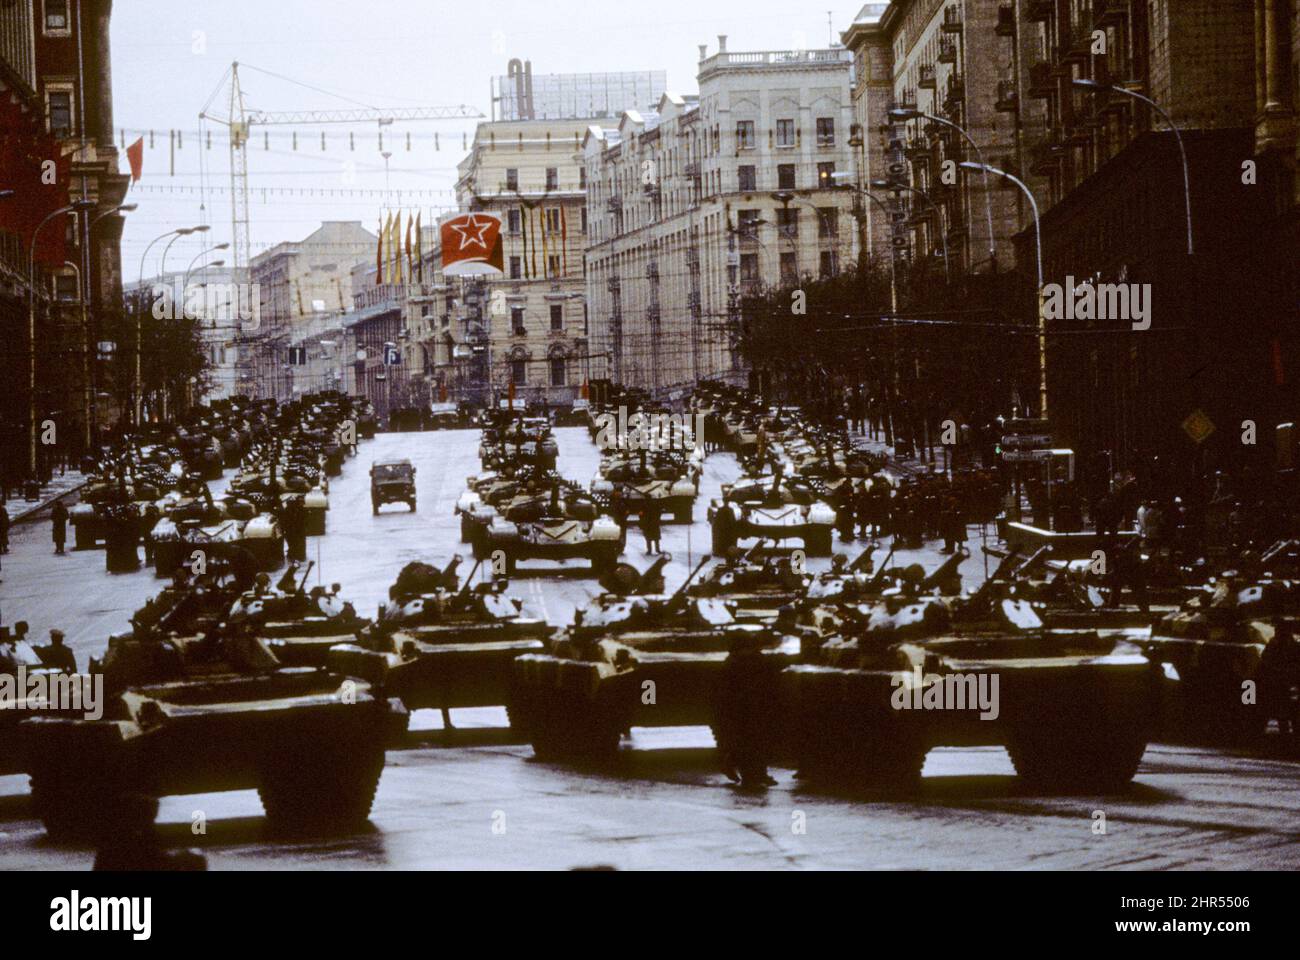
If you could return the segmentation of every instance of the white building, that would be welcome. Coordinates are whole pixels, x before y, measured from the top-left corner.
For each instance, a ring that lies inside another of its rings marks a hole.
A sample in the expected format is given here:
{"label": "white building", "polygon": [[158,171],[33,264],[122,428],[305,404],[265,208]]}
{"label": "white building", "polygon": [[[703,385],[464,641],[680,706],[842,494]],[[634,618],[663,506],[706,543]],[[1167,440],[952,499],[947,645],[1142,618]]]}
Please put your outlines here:
{"label": "white building", "polygon": [[602,359],[604,376],[670,398],[700,379],[744,376],[733,350],[741,296],[769,287],[794,287],[806,278],[834,274],[857,254],[853,189],[839,186],[831,174],[854,170],[849,138],[852,121],[851,58],[843,48],[729,53],[724,35],[713,57],[700,46],[699,96],[665,95],[650,111],[626,111],[616,126],[590,126],[583,143],[588,189],[587,294],[592,333],[592,355]]}

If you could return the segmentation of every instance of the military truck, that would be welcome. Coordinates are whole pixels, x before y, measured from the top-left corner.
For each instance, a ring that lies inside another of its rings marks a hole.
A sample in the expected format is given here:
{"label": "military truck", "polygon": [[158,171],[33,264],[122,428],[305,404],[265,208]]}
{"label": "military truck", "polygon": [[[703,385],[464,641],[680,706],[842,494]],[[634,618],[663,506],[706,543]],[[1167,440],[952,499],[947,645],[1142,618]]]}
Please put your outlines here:
{"label": "military truck", "polygon": [[389,503],[399,502],[406,503],[412,512],[416,511],[416,492],[415,483],[416,469],[407,458],[377,461],[373,463],[370,469],[372,513],[378,515],[380,507]]}

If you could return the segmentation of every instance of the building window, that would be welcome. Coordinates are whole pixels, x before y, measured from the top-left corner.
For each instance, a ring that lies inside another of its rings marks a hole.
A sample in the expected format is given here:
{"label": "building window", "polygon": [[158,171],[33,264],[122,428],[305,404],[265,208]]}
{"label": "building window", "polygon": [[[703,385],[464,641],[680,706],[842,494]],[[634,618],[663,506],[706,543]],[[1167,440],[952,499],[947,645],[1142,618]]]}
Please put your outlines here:
{"label": "building window", "polygon": [[742,253],[740,257],[740,278],[742,282],[751,283],[759,280],[759,272],[758,255],[755,253]]}
{"label": "building window", "polygon": [[798,283],[798,275],[797,256],[794,251],[783,251],[780,256],[780,265],[781,281],[783,285],[790,286]]}
{"label": "building window", "polygon": [[588,228],[588,217],[587,210],[584,206],[581,210],[581,232],[586,235]]}
{"label": "building window", "polygon": [[546,168],[545,181],[546,185],[545,190],[558,190],[558,168]]}
{"label": "building window", "polygon": [[72,96],[70,92],[52,90],[47,92],[49,127],[50,133],[57,137],[68,137],[72,132]]}
{"label": "building window", "polygon": [[579,167],[579,181],[580,189],[584,191],[587,189],[587,172],[585,167]]}
{"label": "building window", "polygon": [[817,185],[819,189],[828,189],[834,186],[834,182],[833,175],[835,171],[835,164],[832,162],[817,163]]}
{"label": "building window", "polygon": [[70,32],[69,11],[69,5],[68,0],[44,0],[44,29],[46,33],[63,33]]}
{"label": "building window", "polygon": [[777,166],[778,176],[778,188],[782,190],[792,190],[796,188],[796,179],[795,172],[796,168],[794,164],[781,164]]}
{"label": "building window", "polygon": [[55,296],[60,301],[74,301],[80,299],[76,274],[61,274],[55,277]]}
{"label": "building window", "polygon": [[546,221],[546,227],[549,232],[557,234],[561,232],[561,212],[559,208],[549,208],[545,211]]}
{"label": "building window", "polygon": [[560,356],[551,358],[550,363],[550,380],[551,386],[560,387],[566,385],[566,369],[567,363],[564,357]]}
{"label": "building window", "polygon": [[835,130],[833,118],[817,118],[816,123],[816,144],[820,147],[825,147],[834,146],[835,142]]}
{"label": "building window", "polygon": [[526,334],[524,319],[524,309],[520,307],[512,307],[510,310],[512,330],[512,334],[516,336],[522,336]]}
{"label": "building window", "polygon": [[820,277],[827,278],[836,276],[838,272],[838,266],[835,251],[820,251]]}
{"label": "building window", "polygon": [[798,235],[799,209],[784,208],[776,211],[777,215],[778,235],[784,239],[796,239]]}
{"label": "building window", "polygon": [[819,216],[819,238],[833,238],[838,236],[838,209],[833,207],[818,208]]}
{"label": "building window", "polygon": [[752,165],[742,165],[738,167],[738,188],[740,192],[753,192],[757,190],[756,183],[756,168]]}
{"label": "building window", "polygon": [[510,279],[515,280],[521,279],[521,256],[510,256],[509,275]]}
{"label": "building window", "polygon": [[518,170],[515,168],[508,168],[506,171],[506,189],[514,191],[518,191]]}
{"label": "building window", "polygon": [[776,147],[793,147],[795,144],[795,128],[793,119],[778,119],[776,125]]}
{"label": "building window", "polygon": [[737,231],[743,239],[753,239],[757,237],[758,229],[759,211],[755,209],[742,209],[737,212]]}
{"label": "building window", "polygon": [[526,374],[526,365],[527,363],[525,359],[516,359],[511,361],[511,378],[513,383],[517,385],[525,385],[527,381]]}
{"label": "building window", "polygon": [[559,255],[553,254],[549,254],[547,261],[547,276],[550,278],[557,278],[561,276],[561,259]]}
{"label": "building window", "polygon": [[521,211],[515,207],[507,211],[507,229],[509,234],[514,235],[518,235],[521,231]]}
{"label": "building window", "polygon": [[745,121],[738,121],[736,131],[737,143],[738,149],[753,149],[755,146],[755,128],[754,121],[747,120]]}
{"label": "building window", "polygon": [[563,320],[563,306],[560,304],[550,304],[550,328],[552,332],[562,332],[564,327]]}

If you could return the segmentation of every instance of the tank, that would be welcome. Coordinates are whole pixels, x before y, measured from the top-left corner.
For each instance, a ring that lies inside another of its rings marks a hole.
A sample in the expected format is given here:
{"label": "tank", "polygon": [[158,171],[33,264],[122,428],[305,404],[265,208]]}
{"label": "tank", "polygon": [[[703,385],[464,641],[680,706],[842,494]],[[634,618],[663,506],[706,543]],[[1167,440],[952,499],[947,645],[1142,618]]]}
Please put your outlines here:
{"label": "tank", "polygon": [[758,671],[772,686],[766,693],[775,696],[780,667],[797,658],[799,642],[770,625],[737,623],[723,603],[713,599],[687,597],[684,584],[675,594],[654,596],[601,595],[588,609],[576,611],[574,623],[557,635],[547,653],[527,654],[516,658],[512,707],[516,724],[526,732],[539,759],[608,758],[618,750],[621,738],[632,726],[710,725],[721,746],[727,741],[723,732],[728,692],[729,658],[738,647],[754,651],[764,666]]}
{"label": "tank", "polygon": [[1005,747],[1020,778],[1036,789],[1090,793],[1124,789],[1134,775],[1154,728],[1159,699],[1158,674],[1130,631],[1048,629],[1027,601],[980,591],[968,598],[932,596],[922,592],[936,582],[917,568],[907,568],[874,601],[805,609],[799,618],[808,626],[800,659],[782,672],[779,701],[787,726],[780,737],[787,755],[808,781],[862,787],[915,788],[927,753],[934,746],[996,745]]}
{"label": "tank", "polygon": [[1169,734],[1194,740],[1245,745],[1255,744],[1273,721],[1294,751],[1300,726],[1300,647],[1295,634],[1300,617],[1300,581],[1248,575],[1231,571],[1207,585],[1178,611],[1162,618],[1152,629],[1150,637],[1143,645],[1149,657],[1161,665],[1166,709],[1162,719]]}
{"label": "tank", "polygon": [[722,555],[749,539],[767,540],[777,544],[797,539],[808,556],[827,556],[831,555],[835,517],[834,509],[803,482],[784,478],[779,470],[772,476],[723,486],[723,496],[710,504],[708,515],[712,531],[713,554]]}
{"label": "tank", "polygon": [[493,518],[482,536],[474,545],[476,558],[501,563],[507,576],[513,575],[520,560],[543,560],[552,563],[575,559],[587,559],[597,574],[610,569],[615,565],[625,546],[625,531],[609,517],[598,517],[593,520],[580,520],[561,515],[546,515],[534,521],[515,521],[502,517]]}
{"label": "tank", "polygon": [[316,668],[282,666],[267,646],[247,628],[231,627],[197,635],[181,632],[196,625],[205,610],[229,597],[213,579],[207,579],[208,594],[193,602],[203,583],[181,584],[149,612],[139,612],[132,632],[111,638],[103,663],[91,667],[104,677],[105,704],[102,718],[38,716],[22,721],[18,738],[31,783],[33,806],[52,838],[98,841],[114,830],[107,798],[135,793],[157,797],[257,788],[271,829],[279,833],[298,834],[355,830],[365,823],[383,767],[386,747],[405,723],[405,708],[375,693],[367,682]]}
{"label": "tank", "polygon": [[335,671],[365,677],[412,709],[439,708],[450,727],[449,710],[456,708],[508,705],[513,662],[519,655],[542,651],[551,629],[544,620],[523,616],[521,600],[507,595],[503,579],[474,583],[477,564],[458,588],[455,570],[461,559],[456,556],[442,571],[424,564],[409,564],[403,569],[375,625],[360,633],[355,642],[332,648],[329,663]]}

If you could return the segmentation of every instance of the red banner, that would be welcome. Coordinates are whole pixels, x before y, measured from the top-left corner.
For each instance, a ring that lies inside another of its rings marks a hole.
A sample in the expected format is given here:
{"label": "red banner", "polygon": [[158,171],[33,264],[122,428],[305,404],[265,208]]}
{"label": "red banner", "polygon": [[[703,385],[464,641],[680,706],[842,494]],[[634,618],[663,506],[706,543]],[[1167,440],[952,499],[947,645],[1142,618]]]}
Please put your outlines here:
{"label": "red banner", "polygon": [[497,275],[504,273],[500,217],[495,213],[475,212],[455,215],[440,224],[443,272],[447,276]]}
{"label": "red banner", "polygon": [[[12,190],[14,195],[0,199],[0,230],[17,235],[21,244],[24,257],[36,229],[49,214],[68,204],[71,158],[63,154],[59,142],[41,128],[39,115],[23,112],[17,102],[8,96],[0,98],[0,190]],[[41,228],[35,252],[36,262],[48,266],[61,266],[66,258],[65,247],[66,214],[48,222]]]}

